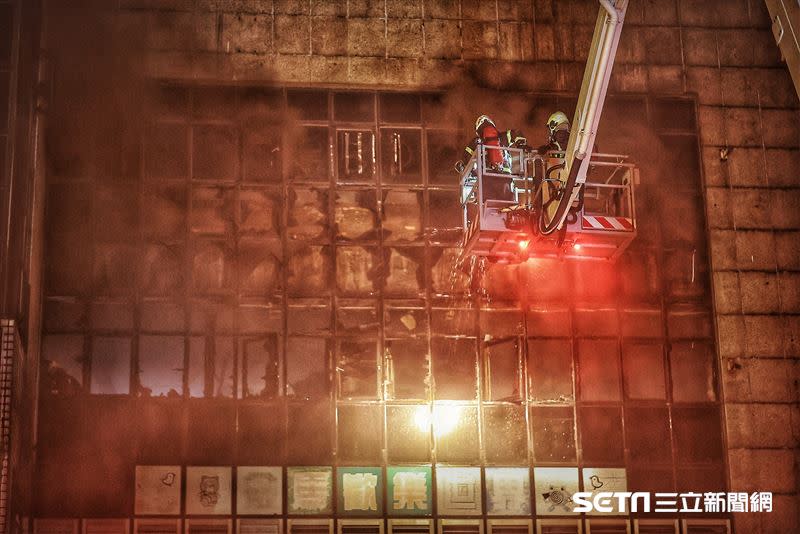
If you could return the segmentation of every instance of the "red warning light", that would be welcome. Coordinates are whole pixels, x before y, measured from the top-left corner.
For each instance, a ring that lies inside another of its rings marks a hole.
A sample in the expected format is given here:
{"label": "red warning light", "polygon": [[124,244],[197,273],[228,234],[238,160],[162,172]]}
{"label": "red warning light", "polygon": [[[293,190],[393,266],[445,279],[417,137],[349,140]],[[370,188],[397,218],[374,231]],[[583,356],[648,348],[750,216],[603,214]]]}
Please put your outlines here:
{"label": "red warning light", "polygon": [[520,250],[525,250],[527,249],[529,245],[529,241],[527,240],[522,240],[519,242],[519,246]]}

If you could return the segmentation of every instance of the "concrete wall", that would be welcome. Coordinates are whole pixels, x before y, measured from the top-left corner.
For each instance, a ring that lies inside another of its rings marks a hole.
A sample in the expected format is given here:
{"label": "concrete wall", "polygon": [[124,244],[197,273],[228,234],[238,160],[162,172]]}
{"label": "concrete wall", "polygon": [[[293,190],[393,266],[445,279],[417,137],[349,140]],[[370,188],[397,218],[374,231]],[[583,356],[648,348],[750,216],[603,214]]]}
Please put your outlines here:
{"label": "concrete wall", "polygon": [[[731,491],[775,491],[775,511],[771,514],[736,514],[738,532],[788,532],[800,522],[798,484],[800,424],[800,364],[800,117],[798,99],[770,31],[769,17],[761,0],[632,0],[610,90],[619,93],[697,94],[723,393],[726,405]],[[151,76],[204,81],[251,81],[303,85],[390,87],[410,90],[448,87],[468,79],[481,84],[524,90],[578,92],[598,6],[591,0],[250,0],[122,0],[114,19],[124,28],[146,28],[147,62]],[[727,162],[719,158],[722,147],[729,147]]]}

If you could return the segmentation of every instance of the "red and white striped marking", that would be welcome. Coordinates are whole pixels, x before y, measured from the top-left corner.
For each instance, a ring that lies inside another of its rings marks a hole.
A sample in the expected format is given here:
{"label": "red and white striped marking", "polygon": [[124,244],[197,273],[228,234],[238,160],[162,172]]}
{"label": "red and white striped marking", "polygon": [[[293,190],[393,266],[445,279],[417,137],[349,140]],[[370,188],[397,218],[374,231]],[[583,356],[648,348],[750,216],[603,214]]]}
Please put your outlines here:
{"label": "red and white striped marking", "polygon": [[594,229],[620,231],[633,231],[634,227],[631,219],[622,217],[593,216],[583,215],[582,220],[582,228],[589,229]]}

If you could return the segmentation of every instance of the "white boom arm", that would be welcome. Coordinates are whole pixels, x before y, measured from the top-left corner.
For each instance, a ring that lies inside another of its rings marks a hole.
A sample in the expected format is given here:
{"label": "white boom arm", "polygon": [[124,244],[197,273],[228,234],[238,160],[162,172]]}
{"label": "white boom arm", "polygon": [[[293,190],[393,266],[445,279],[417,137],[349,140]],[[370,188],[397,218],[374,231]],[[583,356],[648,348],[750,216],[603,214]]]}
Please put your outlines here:
{"label": "white boom arm", "polygon": [[576,199],[585,180],[594,144],[594,140],[599,123],[627,7],[629,0],[599,0],[601,7],[596,24],[592,43],[586,65],[578,102],[571,126],[571,132],[565,156],[565,166],[560,175],[567,198],[551,207],[545,219],[547,223],[543,233],[549,233],[561,228],[572,204]]}

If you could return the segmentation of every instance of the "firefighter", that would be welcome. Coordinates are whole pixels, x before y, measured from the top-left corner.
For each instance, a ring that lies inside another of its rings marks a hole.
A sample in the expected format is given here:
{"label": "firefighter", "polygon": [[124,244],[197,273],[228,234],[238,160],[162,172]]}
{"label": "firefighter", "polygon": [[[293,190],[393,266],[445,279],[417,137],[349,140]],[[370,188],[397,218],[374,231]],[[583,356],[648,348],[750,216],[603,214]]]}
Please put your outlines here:
{"label": "firefighter", "polygon": [[[481,115],[476,121],[475,126],[476,136],[465,149],[459,168],[463,170],[464,166],[474,154],[479,144],[499,148],[486,150],[485,164],[488,171],[511,174],[513,159],[510,152],[499,149],[501,147],[526,147],[527,141],[521,133],[515,130],[508,130],[500,132],[491,118],[486,115]],[[507,199],[511,196],[511,183],[503,183],[496,180],[488,180],[484,185],[486,198]]]}
{"label": "firefighter", "polygon": [[545,150],[564,151],[566,150],[570,134],[570,124],[566,114],[561,111],[556,111],[549,117],[546,125],[548,129],[548,141]]}

